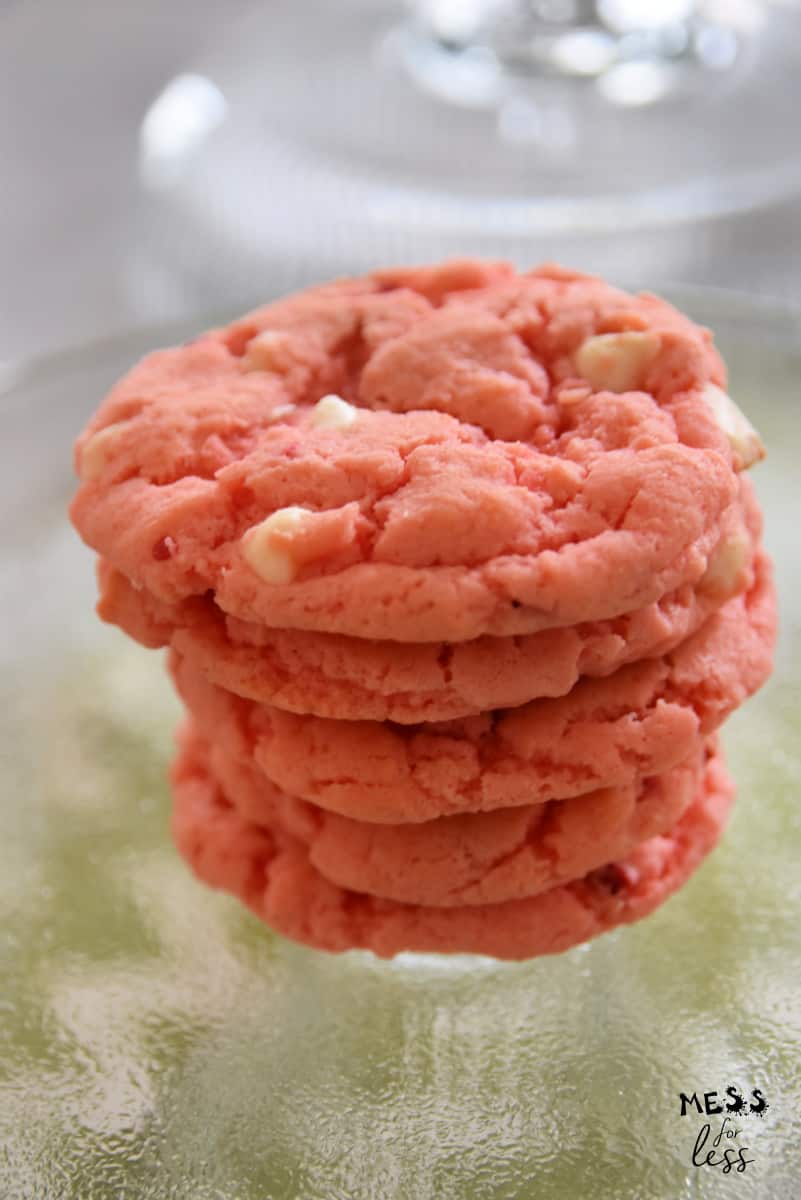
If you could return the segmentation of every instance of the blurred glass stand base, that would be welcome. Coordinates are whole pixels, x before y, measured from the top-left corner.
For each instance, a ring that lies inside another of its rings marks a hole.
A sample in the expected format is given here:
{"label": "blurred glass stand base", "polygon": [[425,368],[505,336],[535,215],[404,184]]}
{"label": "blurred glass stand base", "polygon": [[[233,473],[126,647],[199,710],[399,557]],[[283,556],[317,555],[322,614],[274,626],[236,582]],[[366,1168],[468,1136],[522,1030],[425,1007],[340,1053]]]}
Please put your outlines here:
{"label": "blurred glass stand base", "polygon": [[[233,0],[223,8],[208,0],[164,6],[149,0],[119,16],[93,0],[84,0],[93,17],[80,35],[54,0],[43,0],[36,12],[17,4],[2,15],[0,93],[14,93],[20,120],[14,138],[0,133],[0,152],[16,172],[6,229],[20,222],[29,235],[0,237],[0,269],[15,282],[1,351],[26,352],[29,338],[53,345],[152,320],[233,310],[314,280],[384,264],[467,254],[510,258],[523,265],[554,258],[636,286],[676,279],[788,292],[801,257],[801,148],[795,128],[801,93],[801,45],[796,4],[751,0],[650,0],[339,0]],[[82,172],[65,149],[65,128],[73,141]]]}

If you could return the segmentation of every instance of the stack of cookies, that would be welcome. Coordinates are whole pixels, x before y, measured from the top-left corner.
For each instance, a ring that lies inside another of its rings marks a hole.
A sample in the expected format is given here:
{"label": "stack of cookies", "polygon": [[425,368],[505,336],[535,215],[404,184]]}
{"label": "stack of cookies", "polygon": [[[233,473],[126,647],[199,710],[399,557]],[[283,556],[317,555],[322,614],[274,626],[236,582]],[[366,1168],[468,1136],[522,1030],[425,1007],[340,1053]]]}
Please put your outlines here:
{"label": "stack of cookies", "polygon": [[719,839],[733,795],[714,732],[769,674],[776,619],[770,565],[760,545],[760,514],[744,470],[764,455],[757,433],[725,392],[725,371],[708,333],[650,294],[633,297],[594,279],[550,266],[519,275],[507,264],[459,262],[339,282],[272,304],[180,348],[151,354],[115,387],[76,445],[81,482],[71,513],[83,539],[99,553],[100,614],[149,647],[168,646],[172,677],[189,713],[172,774],[177,847],[203,880],[232,892],[282,934],[330,950],[477,952],[510,959],[555,952],[651,912],[689,877]]}

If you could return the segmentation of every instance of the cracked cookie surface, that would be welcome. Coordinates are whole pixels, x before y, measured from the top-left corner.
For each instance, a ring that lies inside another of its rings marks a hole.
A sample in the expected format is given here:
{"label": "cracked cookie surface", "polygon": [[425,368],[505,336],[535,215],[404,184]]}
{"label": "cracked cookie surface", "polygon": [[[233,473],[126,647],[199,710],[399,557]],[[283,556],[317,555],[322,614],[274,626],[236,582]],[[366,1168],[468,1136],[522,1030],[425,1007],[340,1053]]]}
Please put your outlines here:
{"label": "cracked cookie surface", "polygon": [[[687,585],[646,607],[611,621],[585,622],[575,626],[504,638],[486,636],[466,642],[399,643],[296,630],[275,630],[226,616],[210,595],[170,605],[135,585],[103,559],[99,562],[100,615],[148,647],[172,646],[213,682],[236,694],[291,711],[345,720],[389,720],[405,724],[461,718],[490,709],[514,707],[539,697],[565,695],[581,676],[602,677],[629,663],[664,655],[694,633],[728,597],[752,586],[753,554],[761,532],[761,517],[748,479],[740,477],[740,501],[731,511],[705,577],[694,587]],[[739,555],[734,563],[720,552],[734,546]]]}
{"label": "cracked cookie surface", "polygon": [[[83,481],[71,508],[78,531],[115,569],[161,602],[173,604],[212,594],[222,614],[260,626],[416,643],[526,634],[629,614],[702,579],[736,494],[742,454],[718,422],[704,389],[725,386],[724,370],[708,335],[655,296],[629,296],[597,280],[546,267],[521,276],[503,264],[464,263],[345,281],[279,301],[183,347],[150,355],[113,390],[77,444],[76,464]],[[255,530],[297,509],[304,515],[269,526],[254,548]]]}
{"label": "cracked cookie surface", "polygon": [[764,682],[770,673],[776,626],[775,596],[769,559],[759,551],[752,588],[724,604],[695,635],[663,657],[632,664],[601,680],[583,679],[564,697],[534,701],[514,709],[492,711],[465,720],[407,726],[367,721],[345,721],[296,715],[245,700],[211,684],[190,660],[173,653],[171,665],[175,682],[201,733],[232,758],[254,766],[279,789],[322,807],[362,821],[394,823],[427,821],[449,813],[476,812],[562,799],[610,786],[624,786],[666,770],[688,758],[707,735]]}
{"label": "cracked cookie surface", "polygon": [[201,754],[184,754],[174,768],[173,834],[179,850],[199,878],[238,897],[275,930],[298,941],[332,952],[364,947],[386,958],[403,951],[483,954],[512,960],[559,952],[613,928],[646,917],[684,883],[713,848],[722,834],[734,789],[718,755],[708,760],[695,796],[670,831],[645,841],[629,854],[574,881],[523,899],[448,907],[401,903],[342,888],[326,879],[312,863],[306,846],[300,839],[243,819],[212,778]]}
{"label": "cracked cookie surface", "polygon": [[634,850],[641,842],[671,829],[688,806],[700,782],[705,754],[698,742],[688,759],[655,777],[600,789],[565,800],[437,818],[422,823],[391,825],[349,819],[286,795],[251,765],[226,755],[219,746],[199,737],[190,722],[184,753],[204,759],[210,775],[243,819],[297,838],[305,844],[311,865],[328,881],[347,889],[401,902],[443,907],[502,902],[532,896],[579,877]]}

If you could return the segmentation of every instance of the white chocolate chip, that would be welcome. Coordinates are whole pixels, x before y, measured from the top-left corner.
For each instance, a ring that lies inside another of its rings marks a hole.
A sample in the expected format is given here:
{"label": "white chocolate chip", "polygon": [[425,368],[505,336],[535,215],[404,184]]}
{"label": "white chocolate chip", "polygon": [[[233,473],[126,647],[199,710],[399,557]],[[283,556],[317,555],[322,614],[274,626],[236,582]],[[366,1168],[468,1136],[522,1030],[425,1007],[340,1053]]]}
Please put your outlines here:
{"label": "white chocolate chip", "polygon": [[589,398],[592,392],[590,387],[582,385],[566,386],[559,389],[556,397],[559,404],[564,407],[569,407],[582,402]]}
{"label": "white chocolate chip", "polygon": [[242,551],[246,560],[263,581],[272,584],[285,584],[293,582],[300,564],[287,544],[313,516],[309,511],[297,506],[290,506],[277,511],[257,525],[247,531],[242,540]]}
{"label": "white chocolate chip", "polygon": [[660,349],[660,338],[656,333],[631,330],[598,335],[588,338],[575,353],[574,360],[578,374],[588,382],[595,391],[605,390],[620,393],[637,389],[642,383],[647,368],[654,360]]}
{"label": "white chocolate chip", "polygon": [[335,394],[328,394],[320,399],[311,411],[310,421],[311,427],[320,428],[345,429],[351,426],[357,420],[358,410],[353,406]]}
{"label": "white chocolate chip", "polygon": [[742,469],[746,469],[764,457],[765,449],[758,432],[728,394],[714,384],[707,384],[702,394],[705,401],[711,409],[717,423],[728,439],[733,452],[740,460]]}
{"label": "white chocolate chip", "polygon": [[281,421],[290,416],[295,410],[295,405],[291,403],[287,403],[276,406],[269,414],[269,422],[276,422]]}
{"label": "white chocolate chip", "polygon": [[248,371],[267,370],[282,370],[286,368],[288,359],[288,353],[291,343],[290,335],[282,331],[268,330],[257,335],[247,343],[242,361],[244,368]]}
{"label": "white chocolate chip", "polygon": [[78,473],[82,482],[90,482],[96,479],[101,475],[111,458],[114,444],[118,439],[124,423],[120,422],[105,427],[89,438],[81,449],[78,467]]}
{"label": "white chocolate chip", "polygon": [[740,574],[748,562],[751,551],[751,544],[744,530],[738,530],[721,539],[711,555],[706,570],[699,583],[700,590],[727,597],[734,593]]}

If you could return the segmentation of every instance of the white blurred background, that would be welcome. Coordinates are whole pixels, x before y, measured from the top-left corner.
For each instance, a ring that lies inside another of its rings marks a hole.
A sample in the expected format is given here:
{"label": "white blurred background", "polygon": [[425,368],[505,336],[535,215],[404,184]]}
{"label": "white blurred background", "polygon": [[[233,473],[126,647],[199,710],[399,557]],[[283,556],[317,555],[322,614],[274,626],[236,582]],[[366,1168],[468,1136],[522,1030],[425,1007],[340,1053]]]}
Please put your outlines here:
{"label": "white blurred background", "polygon": [[796,300],[801,269],[801,155],[796,114],[801,113],[801,14],[793,3],[690,3],[686,0],[520,0],[429,0],[414,6],[393,0],[142,0],[133,5],[95,0],[0,0],[0,359],[9,360],[172,319],[223,315],[300,284],[382,263],[475,252],[532,264],[546,257],[605,274],[626,285],[655,287],[670,280],[729,287]]}

